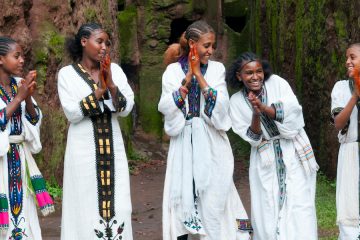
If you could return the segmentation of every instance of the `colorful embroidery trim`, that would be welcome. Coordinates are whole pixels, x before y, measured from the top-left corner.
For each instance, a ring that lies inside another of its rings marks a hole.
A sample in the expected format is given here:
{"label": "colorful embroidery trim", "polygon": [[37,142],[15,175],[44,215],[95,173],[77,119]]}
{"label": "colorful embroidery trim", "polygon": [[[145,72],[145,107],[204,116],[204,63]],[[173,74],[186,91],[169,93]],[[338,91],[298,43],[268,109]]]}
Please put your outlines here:
{"label": "colorful embroidery trim", "polygon": [[[122,224],[118,229],[118,233],[113,239],[113,226],[118,222],[115,220],[111,221],[115,216],[115,211],[114,207],[115,197],[114,188],[115,190],[114,165],[114,152],[111,117],[111,111],[107,108],[105,108],[104,112],[98,115],[90,116],[93,126],[95,146],[96,148],[96,172],[98,196],[98,210],[101,218],[100,223],[104,225],[105,229],[105,235],[101,230],[94,229],[96,236],[101,239],[112,240],[122,239],[120,231],[120,229],[122,233],[124,225]],[[74,69],[78,72],[79,76],[86,82],[93,91],[97,88],[90,76],[81,66],[80,64],[77,65],[73,64]]]}
{"label": "colorful embroidery trim", "polygon": [[31,177],[31,182],[34,189],[37,200],[38,203],[40,208],[43,215],[46,216],[52,212],[54,212],[54,203],[46,189],[46,186],[45,181],[42,175],[35,175]]}
{"label": "colorful embroidery trim", "polygon": [[281,123],[283,123],[284,118],[284,114],[283,103],[281,102],[276,102],[278,103],[273,103],[272,106],[274,107],[275,111],[275,121],[277,121]]}
{"label": "colorful embroidery trim", "polygon": [[113,234],[112,229],[114,224],[115,226],[117,223],[116,219],[112,221],[112,223],[101,221],[103,220],[100,220],[100,224],[103,224],[105,229],[103,233],[102,231],[96,229],[94,230],[96,235],[99,239],[108,240],[122,240],[122,234],[124,229],[125,223],[123,222],[117,229],[116,234],[113,238]]}
{"label": "colorful embroidery trim", "polygon": [[260,139],[262,135],[262,133],[260,133],[258,134],[253,132],[250,127],[247,129],[246,135],[251,139],[255,141],[261,140]]}
{"label": "colorful embroidery trim", "polygon": [[26,119],[33,125],[35,126],[38,122],[40,118],[40,111],[37,105],[34,104],[34,107],[36,112],[36,116],[34,117],[32,117],[27,111],[25,114]]}
{"label": "colorful embroidery trim", "polygon": [[102,111],[99,103],[97,99],[96,98],[94,93],[91,93],[91,94],[84,98],[80,101],[80,107],[84,116],[94,116],[102,114]]}
{"label": "colorful embroidery trim", "polygon": [[217,94],[217,90],[213,89],[214,88],[209,88],[207,93],[208,94],[204,95],[205,99],[205,106],[204,113],[210,118],[211,118],[212,112],[216,104]]}
{"label": "colorful embroidery trim", "polygon": [[[12,116],[9,120],[6,120],[6,110],[0,110],[0,130],[3,131],[5,130],[7,122],[10,120],[11,122],[11,135],[19,135],[22,133],[21,116],[22,112],[20,104],[19,106],[15,111]],[[1,86],[0,87],[0,97],[4,102],[6,105],[9,104],[16,95],[18,90],[16,81],[13,77],[10,80],[10,85],[12,94],[12,98],[9,96],[5,89]]]}
{"label": "colorful embroidery trim", "polygon": [[2,109],[0,111],[0,129],[1,131],[5,131],[7,123],[8,122],[6,116],[6,108]]}
{"label": "colorful embroidery trim", "polygon": [[275,155],[276,163],[276,167],[278,180],[279,190],[279,209],[282,209],[282,207],[285,201],[286,195],[286,182],[285,184],[286,176],[286,170],[285,165],[283,159],[283,155],[282,150],[280,145],[280,141],[279,139],[275,139],[273,142]]}
{"label": "colorful embroidery trim", "polygon": [[121,92],[118,87],[116,93],[116,99],[115,97],[114,102],[115,108],[117,112],[121,112],[125,110],[126,109],[127,101],[125,97]]}
{"label": "colorful embroidery trim", "polygon": [[7,229],[9,226],[9,218],[8,207],[8,203],[7,198],[5,194],[0,194],[0,230],[3,229]]}
{"label": "colorful embroidery trim", "polygon": [[[194,76],[191,80],[191,86],[187,97],[188,99],[189,110],[186,117],[187,120],[191,119],[194,117],[199,117],[200,115],[200,100],[201,92],[200,87],[195,77]],[[180,62],[181,66],[184,73],[186,75],[188,71],[188,63],[186,62]],[[206,64],[201,64],[200,67],[202,75],[205,76],[207,69],[208,65]]]}
{"label": "colorful embroidery trim", "polygon": [[245,231],[252,232],[253,230],[251,223],[252,222],[248,219],[236,219],[237,224],[238,228],[238,230],[243,231]]}
{"label": "colorful embroidery trim", "polygon": [[[23,192],[21,166],[21,161],[19,151],[17,144],[11,143],[9,151],[7,155],[8,161],[8,173],[9,192],[10,210],[12,218],[11,219],[15,227],[11,232],[16,232],[20,234],[23,232],[21,228],[19,228],[22,219],[25,221],[24,217],[20,217],[23,209]],[[16,239],[18,238],[13,238]]]}
{"label": "colorful embroidery trim", "polygon": [[180,90],[176,90],[178,91],[174,91],[172,94],[174,101],[177,107],[183,112],[185,118],[186,114],[186,109],[185,102],[181,95]]}

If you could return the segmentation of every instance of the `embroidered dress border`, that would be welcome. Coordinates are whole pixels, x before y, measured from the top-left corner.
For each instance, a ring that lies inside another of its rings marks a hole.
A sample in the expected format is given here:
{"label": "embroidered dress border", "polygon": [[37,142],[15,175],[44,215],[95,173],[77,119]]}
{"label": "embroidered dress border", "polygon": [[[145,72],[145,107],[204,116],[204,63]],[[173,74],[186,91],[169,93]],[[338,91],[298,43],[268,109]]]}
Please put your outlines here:
{"label": "embroidered dress border", "polygon": [[[285,201],[286,195],[286,186],[285,182],[286,178],[286,168],[283,159],[283,155],[279,139],[274,139],[273,142],[275,157],[277,175],[279,188],[279,209],[281,209]],[[271,118],[264,114],[263,113],[260,117],[261,123],[269,134],[270,138],[280,135],[280,133],[275,123]],[[264,90],[261,96],[261,100],[263,104],[267,105],[267,92],[264,84]],[[243,91],[243,96],[251,110],[252,107],[247,97],[246,89],[244,86]]]}
{"label": "embroidered dress border", "polygon": [[[199,117],[200,115],[200,100],[201,92],[200,87],[195,77],[193,76],[191,80],[191,86],[189,90],[188,97],[187,95],[189,109],[187,114],[186,117],[187,120],[191,119],[194,117]],[[200,69],[203,76],[205,76],[207,70],[208,64],[200,64]],[[185,75],[187,74],[188,70],[188,63],[186,62],[180,62],[183,71]]]}
{"label": "embroidered dress border", "polygon": [[[275,120],[273,120],[265,114],[261,114],[260,116],[260,120],[263,126],[264,127],[271,138],[279,135],[280,133],[274,121]],[[266,106],[267,104],[267,92],[264,84],[263,89],[264,87],[264,91],[262,91],[261,100]],[[247,94],[246,87],[243,87],[243,96],[248,106],[252,109],[252,107],[247,97]]]}
{"label": "embroidered dress border", "polygon": [[277,121],[281,123],[283,123],[284,118],[284,114],[283,103],[281,102],[276,102],[278,103],[274,103],[270,105],[275,109],[275,121]]}
{"label": "embroidered dress border", "polygon": [[181,95],[180,90],[176,90],[178,91],[174,91],[172,94],[174,101],[177,107],[183,112],[185,118],[186,114],[186,109],[185,102]]}
{"label": "embroidered dress border", "polygon": [[32,117],[27,111],[25,114],[26,119],[33,125],[35,126],[39,121],[40,117],[40,111],[37,105],[34,104],[34,107],[36,112],[36,116],[34,117]]}
{"label": "embroidered dress border", "polygon": [[[105,106],[104,113],[90,117],[93,124],[94,138],[96,150],[96,172],[97,180],[98,202],[98,209],[100,217],[101,217],[100,222],[105,228],[104,232],[94,228],[94,232],[97,237],[101,238],[101,236],[109,236],[108,240],[115,240],[117,236],[120,236],[124,228],[124,222],[117,228],[117,234],[113,238],[113,228],[117,223],[116,219],[112,220],[115,216],[115,210],[114,206],[115,202],[115,195],[114,191],[115,182],[114,171],[115,167],[114,158],[114,149],[111,118],[111,111]],[[82,78],[94,92],[97,86],[86,71],[82,68],[80,64],[73,64],[74,68]]]}
{"label": "embroidered dress border", "polygon": [[260,139],[262,135],[262,132],[258,134],[253,132],[250,127],[247,129],[246,135],[251,139],[255,141],[261,140]]}
{"label": "embroidered dress border", "polygon": [[102,114],[102,110],[101,110],[99,102],[96,98],[96,97],[94,93],[91,93],[91,94],[84,98],[80,101],[80,107],[82,112],[84,116],[94,116]]}
{"label": "embroidered dress border", "polygon": [[125,97],[121,92],[119,89],[120,88],[117,88],[116,95],[116,99],[114,99],[115,107],[116,111],[119,112],[120,112],[124,111],[127,105],[127,101]]}
{"label": "embroidered dress border", "polygon": [[214,88],[209,88],[206,94],[204,94],[205,101],[205,105],[204,112],[210,119],[212,115],[212,112],[216,104],[217,94],[217,90],[213,89]]}
{"label": "embroidered dress border", "polygon": [[[330,123],[333,125],[336,123],[334,121],[335,117],[345,108],[339,107],[335,108],[331,111],[331,113]],[[347,133],[350,125],[350,119],[349,119],[346,124],[343,128],[344,129],[341,129],[340,133],[343,135]]]}
{"label": "embroidered dress border", "polygon": [[238,230],[243,231],[245,231],[252,232],[253,230],[250,219],[236,219],[237,224],[238,228]]}
{"label": "embroidered dress border", "polygon": [[0,110],[0,129],[1,131],[5,131],[7,123],[8,122],[6,116],[6,107]]}

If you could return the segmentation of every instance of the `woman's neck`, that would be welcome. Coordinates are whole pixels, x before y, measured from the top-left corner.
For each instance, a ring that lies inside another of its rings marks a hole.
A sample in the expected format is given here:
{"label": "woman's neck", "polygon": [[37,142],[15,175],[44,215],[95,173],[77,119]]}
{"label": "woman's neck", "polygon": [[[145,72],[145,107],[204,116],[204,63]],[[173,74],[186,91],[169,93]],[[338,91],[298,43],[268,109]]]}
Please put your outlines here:
{"label": "woman's neck", "polygon": [[88,58],[83,57],[80,62],[80,64],[84,67],[87,72],[88,70],[90,74],[91,73],[99,70],[99,63],[92,60]]}
{"label": "woman's neck", "polygon": [[6,86],[10,85],[10,75],[2,69],[0,69],[0,83],[2,86]]}

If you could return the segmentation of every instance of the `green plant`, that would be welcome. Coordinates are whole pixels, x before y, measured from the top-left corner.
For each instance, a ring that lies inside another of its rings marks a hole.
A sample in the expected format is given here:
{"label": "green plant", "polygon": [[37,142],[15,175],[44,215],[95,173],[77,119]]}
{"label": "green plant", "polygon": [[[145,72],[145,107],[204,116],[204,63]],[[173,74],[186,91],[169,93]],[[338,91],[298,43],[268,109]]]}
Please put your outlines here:
{"label": "green plant", "polygon": [[55,178],[51,177],[49,181],[46,182],[46,187],[49,193],[54,199],[61,198],[62,196],[62,190],[61,186],[59,186],[55,179]]}
{"label": "green plant", "polygon": [[320,239],[324,240],[328,240],[337,239],[336,213],[336,185],[335,181],[329,180],[323,173],[319,172],[317,176],[316,202],[316,206],[318,222],[319,235]]}

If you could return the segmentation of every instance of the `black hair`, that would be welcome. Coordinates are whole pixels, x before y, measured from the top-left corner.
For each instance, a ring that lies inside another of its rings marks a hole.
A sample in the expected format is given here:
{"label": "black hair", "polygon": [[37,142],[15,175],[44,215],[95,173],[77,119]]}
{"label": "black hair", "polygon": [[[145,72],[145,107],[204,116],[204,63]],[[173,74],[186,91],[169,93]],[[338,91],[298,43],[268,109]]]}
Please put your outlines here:
{"label": "black hair", "polygon": [[198,20],[189,25],[186,30],[181,37],[178,43],[170,45],[164,55],[164,63],[166,66],[170,64],[179,61],[187,62],[187,57],[189,53],[189,48],[188,41],[191,39],[195,41],[198,41],[203,34],[210,33],[210,32],[215,34],[214,30],[209,24],[202,20]]}
{"label": "black hair", "polygon": [[[185,38],[188,42],[191,39],[195,41],[196,42],[200,39],[201,35],[208,33],[215,33],[214,29],[206,22],[203,20],[198,20],[188,26],[185,32]],[[189,48],[188,43],[185,50],[185,56],[187,56],[189,52]]]}
{"label": "black hair", "polygon": [[261,63],[264,73],[264,81],[265,81],[273,74],[271,66],[269,62],[260,58],[255,54],[252,52],[244,52],[234,61],[227,72],[227,74],[226,79],[229,85],[233,88],[241,88],[244,86],[243,82],[238,80],[237,76],[237,72],[241,71],[242,67],[246,64],[253,61],[257,61]]}
{"label": "black hair", "polygon": [[354,47],[356,47],[360,48],[360,42],[356,42],[358,43],[353,43],[349,45],[347,49]]}
{"label": "black hair", "polygon": [[4,56],[7,55],[11,48],[11,45],[16,44],[18,43],[13,39],[8,37],[2,36],[0,36],[0,56]]}
{"label": "black hair", "polygon": [[79,29],[77,33],[74,37],[66,39],[65,46],[67,51],[74,62],[81,60],[83,52],[83,48],[81,44],[81,40],[82,38],[86,38],[88,39],[92,33],[96,30],[101,30],[103,29],[101,25],[97,23],[84,23]]}

